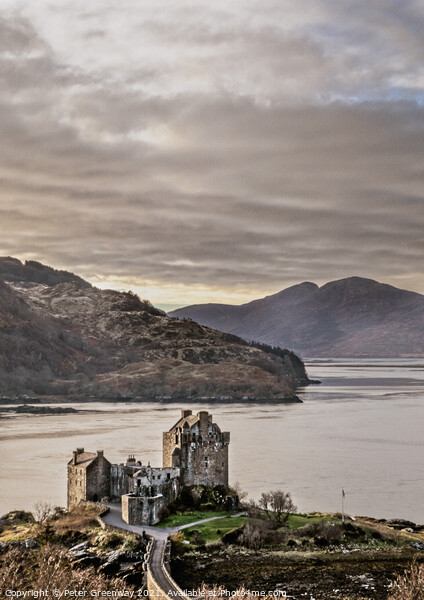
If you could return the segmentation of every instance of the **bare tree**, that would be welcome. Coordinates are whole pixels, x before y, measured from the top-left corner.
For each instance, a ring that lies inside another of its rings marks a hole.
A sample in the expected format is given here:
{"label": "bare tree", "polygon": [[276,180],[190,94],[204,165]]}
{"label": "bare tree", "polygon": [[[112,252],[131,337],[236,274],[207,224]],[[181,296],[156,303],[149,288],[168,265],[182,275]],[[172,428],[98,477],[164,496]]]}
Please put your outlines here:
{"label": "bare tree", "polygon": [[239,503],[241,504],[243,500],[245,500],[248,494],[248,492],[242,489],[240,484],[238,480],[232,485],[231,489],[239,499]]}
{"label": "bare tree", "polygon": [[274,519],[278,524],[286,523],[290,515],[296,512],[297,508],[292,499],[290,493],[282,490],[276,490],[268,492],[262,494],[259,500],[259,505],[262,510],[264,510],[269,519]]}
{"label": "bare tree", "polygon": [[246,506],[247,512],[249,517],[257,519],[260,518],[261,514],[261,509],[259,505],[252,499],[250,499]]}
{"label": "bare tree", "polygon": [[260,508],[265,512],[268,518],[271,518],[271,506],[270,508],[271,500],[271,492],[262,492],[261,496],[258,503]]}
{"label": "bare tree", "polygon": [[34,506],[33,515],[35,520],[39,525],[44,523],[55,514],[55,508],[50,504],[46,502],[41,502],[39,501],[34,503],[33,508]]}

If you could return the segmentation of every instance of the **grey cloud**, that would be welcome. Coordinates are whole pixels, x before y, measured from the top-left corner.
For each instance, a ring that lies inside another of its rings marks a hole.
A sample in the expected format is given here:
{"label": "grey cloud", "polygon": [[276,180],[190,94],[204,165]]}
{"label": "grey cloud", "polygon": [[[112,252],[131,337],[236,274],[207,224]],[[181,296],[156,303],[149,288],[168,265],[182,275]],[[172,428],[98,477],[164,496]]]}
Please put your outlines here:
{"label": "grey cloud", "polygon": [[[176,64],[176,72],[160,71],[161,61],[147,60],[131,65],[122,58],[122,70],[89,69],[69,57],[69,62],[25,20],[4,16],[0,28],[15,56],[0,55],[2,84],[0,120],[1,253],[21,256],[30,255],[94,279],[96,275],[140,278],[165,284],[212,285],[226,289],[260,287],[267,291],[306,279],[320,281],[356,274],[389,280],[422,272],[423,179],[422,156],[424,145],[423,110],[416,101],[351,101],[353,93],[369,95],[371,88],[385,98],[393,73],[413,73],[422,48],[413,22],[420,5],[408,2],[401,18],[377,1],[362,18],[350,2],[326,3],[336,17],[323,29],[324,12],[295,31],[282,31],[266,22],[249,22],[232,14],[224,21],[225,13],[195,13],[189,23],[177,22],[171,36],[169,16],[140,25],[155,38],[155,45],[175,42],[190,66],[197,51],[205,50],[195,62],[217,86],[212,92],[184,87],[184,60]],[[396,35],[388,66],[374,68],[373,61],[360,78],[367,52],[372,52],[376,43],[389,44],[391,34]],[[109,34],[100,17],[93,38],[96,44],[106,44]],[[370,12],[384,16],[376,41],[371,39]],[[178,93],[165,85],[168,74],[182,86]],[[323,102],[323,96],[340,95],[338,102]],[[349,69],[353,61],[358,68],[351,81]],[[198,22],[187,38],[183,33]]]}

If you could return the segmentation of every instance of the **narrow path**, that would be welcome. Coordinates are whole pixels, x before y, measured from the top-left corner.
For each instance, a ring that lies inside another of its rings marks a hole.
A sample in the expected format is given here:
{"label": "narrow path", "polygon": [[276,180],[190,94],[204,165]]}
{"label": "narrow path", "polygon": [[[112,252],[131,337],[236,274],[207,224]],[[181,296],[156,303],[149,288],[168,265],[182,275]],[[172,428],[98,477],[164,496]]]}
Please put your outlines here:
{"label": "narrow path", "polygon": [[115,504],[107,504],[109,512],[101,518],[106,524],[120,528],[141,535],[144,533],[155,539],[161,540],[165,540],[178,529],[172,528],[167,527],[163,528],[157,528],[152,526],[142,525],[130,525],[123,521],[121,514],[121,505]]}
{"label": "narrow path", "polygon": [[[152,546],[148,563],[151,574],[156,583],[167,596],[171,598],[179,598],[184,596],[181,590],[174,581],[164,565],[163,559],[167,541],[169,536],[177,531],[219,519],[226,518],[226,515],[222,516],[213,517],[174,527],[166,527],[162,528],[150,526],[129,525],[122,519],[121,512],[121,506],[116,504],[108,504],[109,512],[101,518],[106,524],[141,535],[146,534],[152,538]],[[245,515],[247,513],[242,512],[234,515],[236,517]]]}
{"label": "narrow path", "polygon": [[[227,515],[212,517],[188,523],[183,525],[172,527],[158,527],[143,525],[130,525],[123,521],[121,514],[121,505],[115,504],[106,504],[110,510],[102,519],[105,523],[114,526],[136,533],[140,535],[144,532],[155,539],[165,539],[178,531],[215,520],[219,519],[228,518]],[[236,517],[247,515],[244,511],[231,516]]]}
{"label": "narrow path", "polygon": [[[177,531],[182,530],[187,528],[205,523],[219,519],[228,518],[229,518],[227,514],[222,516],[218,516],[200,520],[182,525],[174,528],[165,528],[168,529],[175,529],[175,531]],[[247,514],[246,512],[241,512],[230,516],[230,518],[233,517],[238,517],[243,516]]]}

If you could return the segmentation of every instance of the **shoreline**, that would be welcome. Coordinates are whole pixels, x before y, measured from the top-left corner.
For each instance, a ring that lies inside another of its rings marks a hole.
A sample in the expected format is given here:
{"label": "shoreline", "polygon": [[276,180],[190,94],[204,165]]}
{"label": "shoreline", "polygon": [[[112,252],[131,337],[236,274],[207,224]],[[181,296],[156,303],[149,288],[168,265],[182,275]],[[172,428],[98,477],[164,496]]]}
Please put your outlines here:
{"label": "shoreline", "polygon": [[[34,404],[40,407],[52,404],[93,404],[97,403],[124,404],[143,404],[147,403],[166,404],[178,404],[190,402],[198,404],[276,404],[304,403],[296,394],[292,394],[279,397],[245,397],[241,398],[227,397],[206,397],[176,398],[168,397],[142,398],[138,397],[118,398],[91,398],[83,397],[79,398],[62,396],[50,396],[25,399],[19,398],[0,398],[0,411],[11,411],[16,410],[15,406],[34,408],[34,413],[42,411],[36,411]],[[75,411],[73,409],[69,409],[70,413]],[[26,412],[22,410],[18,412]]]}

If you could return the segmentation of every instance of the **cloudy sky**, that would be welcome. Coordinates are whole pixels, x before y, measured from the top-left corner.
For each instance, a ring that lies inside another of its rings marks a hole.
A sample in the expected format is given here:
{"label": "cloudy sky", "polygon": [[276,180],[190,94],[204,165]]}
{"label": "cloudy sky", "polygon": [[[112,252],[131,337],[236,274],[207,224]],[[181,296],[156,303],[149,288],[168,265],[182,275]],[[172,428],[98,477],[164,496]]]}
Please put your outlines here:
{"label": "cloudy sky", "polygon": [[134,290],[163,308],[210,300],[238,303],[266,295],[307,279],[319,283],[357,274],[424,293],[424,3],[420,0],[127,0],[38,0],[34,2],[0,0],[0,232],[0,254],[37,260],[76,272],[98,286]]}

